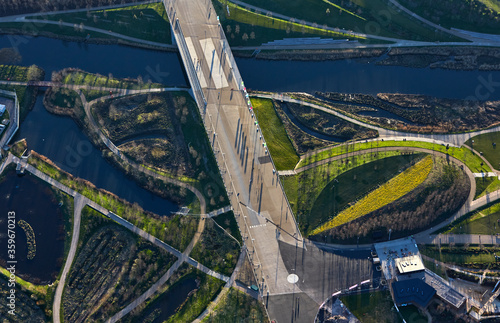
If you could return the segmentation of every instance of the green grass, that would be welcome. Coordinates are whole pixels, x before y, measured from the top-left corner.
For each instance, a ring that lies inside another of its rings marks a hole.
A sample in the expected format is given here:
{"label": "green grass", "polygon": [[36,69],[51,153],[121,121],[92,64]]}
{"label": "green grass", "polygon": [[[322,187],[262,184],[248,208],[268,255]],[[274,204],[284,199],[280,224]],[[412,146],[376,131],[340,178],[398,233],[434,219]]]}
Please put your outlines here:
{"label": "green grass", "polygon": [[408,9],[429,20],[444,27],[450,28],[451,27],[485,33],[500,34],[500,23],[499,19],[500,15],[500,4],[498,0],[451,0],[443,1],[421,0],[400,0],[399,2]]}
{"label": "green grass", "polygon": [[[465,144],[477,151],[482,152],[484,157],[491,164],[494,169],[500,169],[500,132],[495,132],[491,133],[488,133],[476,136],[468,140]],[[497,145],[493,145],[494,142]],[[474,140],[474,143],[471,141]]]}
{"label": "green grass", "polygon": [[[97,10],[86,12],[81,12],[50,15],[46,16],[47,19],[53,21],[59,21],[92,27],[144,40],[162,43],[171,44],[171,38],[170,25],[162,2],[139,5],[114,9],[102,10]],[[81,33],[84,37],[89,33],[85,30]]]}
{"label": "green grass", "polygon": [[207,323],[225,323],[244,322],[253,323],[268,322],[269,320],[267,317],[266,312],[262,304],[248,295],[234,288],[230,288],[226,295],[222,298],[212,314],[206,317],[202,322]]}
{"label": "green grass", "polygon": [[351,313],[363,323],[386,323],[402,322],[394,307],[391,295],[389,291],[375,291],[377,292],[363,293],[359,293],[340,297],[340,300],[344,303]]}
{"label": "green grass", "polygon": [[58,36],[75,37],[85,39],[88,34],[91,38],[106,39],[113,39],[115,38],[104,33],[86,30],[82,30],[72,27],[38,23],[37,23],[36,27],[33,23],[23,22],[0,22],[0,30],[9,31],[13,31],[19,34],[31,34],[43,36],[47,36],[51,37]]}
{"label": "green grass", "polygon": [[500,180],[496,177],[477,177],[475,178],[476,184],[476,191],[474,199],[480,198],[481,197],[489,193],[496,191],[500,189]]}
{"label": "green grass", "polygon": [[267,15],[267,10],[295,18],[298,23],[302,20],[316,23],[320,26],[325,25],[373,35],[406,39],[435,41],[436,40],[444,41],[457,40],[457,38],[437,33],[432,29],[413,19],[404,13],[395,11],[388,7],[387,2],[383,0],[356,0],[349,2],[338,0],[327,1],[323,0],[277,0],[273,1],[259,0],[247,0],[246,3],[265,9],[262,14]]}
{"label": "green grass", "polygon": [[497,203],[473,214],[469,217],[464,219],[456,224],[450,229],[443,233],[456,234],[481,234],[492,235],[500,233],[500,203]]}
{"label": "green grass", "polygon": [[325,222],[329,220],[345,208],[351,203],[356,201],[375,189],[407,168],[414,163],[422,158],[425,154],[414,154],[412,155],[402,155],[390,157],[374,161],[360,166],[350,170],[340,175],[330,182],[321,192],[315,201],[307,218],[307,227],[313,229]]}
{"label": "green grass", "polygon": [[122,217],[150,234],[180,250],[184,250],[192,239],[197,228],[198,220],[196,217],[183,217],[179,215],[168,217],[160,216],[144,211],[141,207],[136,204],[131,204],[106,191],[100,190],[87,181],[74,177],[58,168],[39,155],[33,152],[29,160],[29,163],[44,173],[95,202],[114,213]]}
{"label": "green grass", "polygon": [[500,250],[497,248],[485,248],[482,250],[478,247],[474,247],[458,246],[451,248],[445,245],[441,245],[441,252],[439,251],[439,247],[426,245],[424,246],[420,246],[420,252],[424,255],[442,262],[447,263],[465,266],[470,266],[473,264],[482,264],[486,265],[495,262],[494,253]]}
{"label": "green grass", "polygon": [[[43,80],[44,75],[44,71],[35,65],[28,67],[9,65],[0,65],[0,80],[6,80],[23,82],[27,82],[30,80]],[[19,86],[1,85],[0,89],[11,91],[15,91],[17,95],[20,107],[20,123],[24,120],[32,107],[36,98],[36,88],[29,86]]]}
{"label": "green grass", "polygon": [[376,152],[378,148],[387,147],[393,147],[396,149],[403,147],[407,147],[424,148],[449,154],[452,157],[456,158],[464,163],[471,171],[476,173],[485,172],[491,172],[491,170],[483,161],[480,157],[472,153],[469,148],[463,147],[458,148],[450,146],[448,149],[443,145],[426,142],[414,141],[380,141],[378,140],[374,142],[365,142],[349,144],[348,149],[344,145],[335,147],[318,153],[309,157],[301,159],[296,168],[300,168],[308,165],[312,163],[343,154],[356,151],[365,150],[372,152]]}
{"label": "green grass", "polygon": [[446,268],[437,264],[436,264],[432,261],[424,259],[423,258],[423,263],[425,267],[425,268],[430,270],[441,277],[446,280],[448,280],[448,278],[446,272]]}
{"label": "green grass", "polygon": [[301,227],[302,232],[306,232],[308,228],[307,217],[309,216],[313,201],[315,201],[323,190],[333,179],[350,170],[371,162],[377,160],[400,155],[399,151],[394,150],[373,154],[368,153],[346,159],[334,161],[313,168],[292,176],[284,176],[281,178],[289,201],[293,211],[297,217]]}
{"label": "green grass", "polygon": [[252,98],[251,100],[255,114],[260,124],[261,129],[271,155],[276,166],[277,170],[289,170],[293,169],[299,160],[299,158],[283,126],[283,124],[276,113],[272,100],[256,98]]}
{"label": "green grass", "polygon": [[214,1],[214,6],[221,19],[221,23],[231,46],[257,46],[263,43],[278,39],[289,38],[316,37],[346,39],[356,40],[355,39],[365,40],[364,37],[353,37],[343,33],[326,30],[316,27],[306,26],[299,23],[301,22],[292,22],[248,10],[232,3],[228,2],[227,5],[231,14],[228,16],[226,6],[219,1]]}

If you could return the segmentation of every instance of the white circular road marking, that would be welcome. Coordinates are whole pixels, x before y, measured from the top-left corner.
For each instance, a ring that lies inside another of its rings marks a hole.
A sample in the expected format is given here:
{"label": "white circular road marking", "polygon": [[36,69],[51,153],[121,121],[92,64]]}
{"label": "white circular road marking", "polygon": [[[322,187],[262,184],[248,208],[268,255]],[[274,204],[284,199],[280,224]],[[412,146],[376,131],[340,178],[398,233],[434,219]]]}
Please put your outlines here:
{"label": "white circular road marking", "polygon": [[289,283],[294,284],[298,282],[299,278],[296,274],[290,274],[289,276],[288,274],[287,280]]}

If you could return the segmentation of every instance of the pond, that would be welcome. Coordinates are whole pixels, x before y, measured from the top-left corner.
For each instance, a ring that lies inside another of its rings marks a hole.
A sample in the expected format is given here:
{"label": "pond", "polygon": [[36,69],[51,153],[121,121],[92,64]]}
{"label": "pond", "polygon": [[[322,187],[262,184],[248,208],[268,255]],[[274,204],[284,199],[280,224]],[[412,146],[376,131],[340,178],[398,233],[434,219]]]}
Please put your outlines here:
{"label": "pond", "polygon": [[[0,263],[5,269],[8,254],[7,249],[8,242],[7,238],[8,226],[7,216],[8,212],[15,212],[15,245],[16,275],[28,281],[38,284],[48,284],[53,282],[61,269],[63,259],[65,232],[63,214],[55,195],[48,185],[31,175],[18,177],[14,171],[10,171],[0,184]],[[19,220],[24,220],[33,229],[36,246],[36,253],[33,259],[28,259],[28,247],[27,236],[24,229],[19,224]]]}

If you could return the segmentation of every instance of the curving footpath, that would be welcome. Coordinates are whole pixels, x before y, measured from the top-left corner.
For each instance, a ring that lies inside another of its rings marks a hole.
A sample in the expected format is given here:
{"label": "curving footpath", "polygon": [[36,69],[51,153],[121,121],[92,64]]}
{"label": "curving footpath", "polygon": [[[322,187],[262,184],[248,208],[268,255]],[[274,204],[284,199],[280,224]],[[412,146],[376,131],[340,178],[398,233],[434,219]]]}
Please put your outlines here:
{"label": "curving footpath", "polygon": [[467,140],[475,136],[482,134],[500,131],[500,126],[497,126],[486,129],[466,133],[446,134],[426,134],[406,132],[386,129],[379,126],[369,124],[348,116],[335,110],[316,104],[308,102],[302,100],[294,99],[289,96],[278,94],[254,94],[255,97],[278,100],[299,104],[313,108],[335,116],[360,126],[374,130],[379,131],[379,138],[394,140],[410,139],[416,141],[432,142],[442,144],[450,144],[459,147],[463,145]]}

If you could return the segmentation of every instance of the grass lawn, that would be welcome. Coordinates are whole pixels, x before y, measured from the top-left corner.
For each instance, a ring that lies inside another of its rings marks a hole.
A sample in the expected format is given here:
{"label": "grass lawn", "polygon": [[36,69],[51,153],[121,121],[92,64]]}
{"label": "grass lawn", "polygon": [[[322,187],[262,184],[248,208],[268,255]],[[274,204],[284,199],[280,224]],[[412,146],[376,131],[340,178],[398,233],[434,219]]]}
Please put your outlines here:
{"label": "grass lawn", "polygon": [[377,291],[375,292],[365,293],[342,296],[340,299],[353,314],[363,323],[381,323],[385,322],[389,323],[402,322],[394,307],[393,301],[389,291]]}
{"label": "grass lawn", "polygon": [[[321,29],[320,25],[315,27],[302,25],[299,21],[290,21],[266,15],[266,14],[252,11],[229,2],[223,5],[220,1],[214,1],[214,7],[221,18],[221,22],[231,46],[256,46],[263,43],[279,39],[288,38],[316,37],[358,40],[367,40],[363,37],[355,37],[339,32],[337,32]],[[228,16],[227,7],[230,13]]]}
{"label": "grass lawn", "polygon": [[314,229],[311,233],[314,235],[324,231],[351,221],[376,210],[395,201],[406,194],[410,192],[422,183],[428,176],[433,168],[433,161],[430,155],[426,157],[415,165],[407,169],[364,197],[358,202],[352,206],[342,211],[328,222]]}
{"label": "grass lawn", "polygon": [[422,158],[425,154],[414,154],[410,155],[400,155],[377,160],[360,166],[346,172],[338,176],[329,182],[327,186],[323,189],[315,201],[307,218],[307,227],[313,229],[330,219],[344,209],[351,203],[361,198],[371,191],[395,176],[414,163]]}
{"label": "grass lawn", "polygon": [[[500,169],[500,132],[495,132],[493,133],[488,133],[476,136],[468,140],[466,143],[468,146],[479,152],[482,152],[484,157],[485,157],[495,169]],[[471,143],[473,139],[474,143]]]}
{"label": "grass lawn", "polygon": [[265,139],[277,170],[289,170],[294,169],[299,159],[299,157],[292,145],[291,141],[286,132],[281,121],[276,113],[272,100],[256,98],[252,98],[251,100],[255,114],[260,123],[260,127]]}
{"label": "grass lawn", "polygon": [[[31,80],[43,80],[44,71],[35,65],[28,67],[9,65],[0,65],[0,80],[6,80],[24,82]],[[20,107],[20,122],[22,122],[29,112],[35,99],[36,92],[36,88],[29,86],[17,86],[1,85],[0,89],[11,91],[15,91],[17,95]]]}
{"label": "grass lawn", "polygon": [[497,248],[486,248],[482,250],[478,247],[474,247],[458,246],[451,248],[445,245],[441,245],[441,253],[438,246],[432,246],[426,245],[424,246],[420,246],[420,252],[424,255],[442,262],[447,263],[465,266],[475,264],[473,263],[486,265],[491,263],[495,263],[494,253],[498,253],[500,250]]}
{"label": "grass lawn", "polygon": [[246,0],[246,3],[265,9],[261,14],[266,16],[267,10],[295,18],[296,23],[302,20],[316,23],[320,26],[325,25],[367,34],[389,37],[407,39],[437,41],[446,41],[457,40],[457,38],[441,34],[413,19],[404,13],[393,10],[384,0],[373,0],[369,1],[361,0],[355,0],[347,2],[340,0],[277,0],[273,1],[259,0]]}
{"label": "grass lawn", "polygon": [[360,166],[371,162],[393,156],[399,156],[401,152],[393,151],[381,152],[377,154],[368,153],[352,158],[334,161],[313,168],[292,176],[282,176],[281,178],[288,198],[293,211],[298,220],[302,233],[314,228],[309,228],[308,223],[308,218],[313,203],[318,197],[325,187],[335,178],[348,171],[356,168]]}
{"label": "grass lawn", "polygon": [[475,213],[471,216],[454,225],[455,226],[444,233],[457,234],[482,234],[491,235],[495,234],[500,233],[500,202],[482,210]]}
{"label": "grass lawn", "polygon": [[453,0],[443,1],[421,0],[399,0],[400,3],[410,10],[427,19],[442,26],[449,28],[451,27],[485,33],[500,34],[500,24],[499,20],[500,12],[500,4],[498,0]]}
{"label": "grass lawn", "polygon": [[476,185],[476,191],[474,199],[480,198],[488,193],[490,193],[500,189],[500,180],[496,177],[477,177],[476,179],[475,177]]}
{"label": "grass lawn", "polygon": [[[114,9],[102,10],[97,10],[86,12],[81,12],[51,15],[47,15],[46,19],[53,21],[58,21],[102,29],[102,30],[109,31],[136,38],[161,43],[171,44],[171,35],[170,26],[164,6],[162,2],[148,4],[138,5]],[[84,37],[89,33],[84,30],[81,33]],[[59,28],[59,26],[54,27]]]}
{"label": "grass lawn", "polygon": [[393,147],[397,149],[401,147],[410,147],[423,148],[437,151],[448,154],[453,157],[456,158],[465,163],[468,168],[473,172],[491,172],[491,169],[484,163],[480,157],[472,153],[469,148],[461,147],[462,148],[452,147],[446,148],[446,146],[442,145],[425,142],[415,141],[379,141],[375,141],[356,143],[351,144],[347,147],[344,145],[338,146],[318,153],[309,157],[301,159],[296,168],[300,168],[315,162],[350,152],[365,150],[372,152],[376,152],[378,148],[387,147]]}
{"label": "grass lawn", "polygon": [[226,295],[222,298],[212,314],[206,317],[202,322],[207,323],[222,323],[245,322],[251,323],[268,322],[267,314],[262,304],[248,295],[234,288],[230,288]]}

